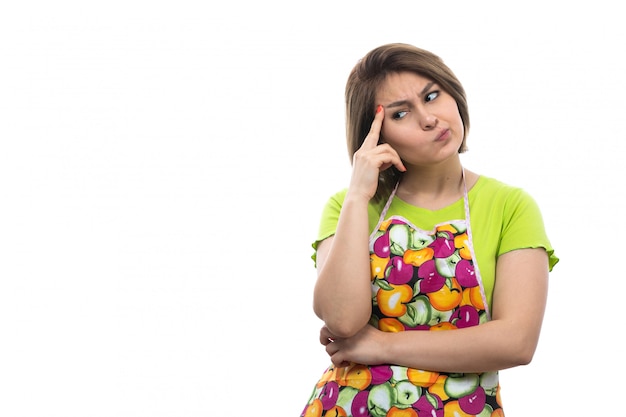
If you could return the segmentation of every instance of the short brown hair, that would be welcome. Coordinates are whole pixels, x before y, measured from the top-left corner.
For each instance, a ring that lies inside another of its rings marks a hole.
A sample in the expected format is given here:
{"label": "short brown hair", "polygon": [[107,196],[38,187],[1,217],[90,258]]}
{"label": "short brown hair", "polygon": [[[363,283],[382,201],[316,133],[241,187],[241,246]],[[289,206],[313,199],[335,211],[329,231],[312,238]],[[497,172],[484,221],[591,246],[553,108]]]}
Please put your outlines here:
{"label": "short brown hair", "polygon": [[[466,139],[469,132],[469,112],[465,92],[460,82],[443,60],[433,53],[408,44],[398,43],[392,43],[375,48],[360,59],[351,72],[348,78],[345,91],[346,109],[346,130],[348,151],[350,159],[361,146],[370,129],[376,110],[375,96],[379,88],[389,74],[403,72],[410,72],[423,76],[432,80],[455,99],[464,127],[464,135],[462,143],[458,151],[462,154],[466,149]],[[402,175],[394,166],[380,173],[377,191],[373,200],[378,201],[389,195]]]}

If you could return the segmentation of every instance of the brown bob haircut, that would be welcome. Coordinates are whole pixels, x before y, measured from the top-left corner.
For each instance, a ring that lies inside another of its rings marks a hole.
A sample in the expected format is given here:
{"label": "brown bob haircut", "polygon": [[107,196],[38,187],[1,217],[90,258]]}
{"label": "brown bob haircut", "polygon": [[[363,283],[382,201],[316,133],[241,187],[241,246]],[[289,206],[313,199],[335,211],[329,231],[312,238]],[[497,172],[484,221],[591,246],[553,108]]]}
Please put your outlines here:
{"label": "brown bob haircut", "polygon": [[[345,91],[346,109],[346,129],[348,150],[351,161],[354,154],[361,146],[370,129],[375,113],[376,106],[375,99],[377,91],[390,73],[411,72],[432,80],[455,99],[464,127],[464,137],[458,153],[466,151],[466,138],[469,132],[469,112],[465,92],[460,82],[443,60],[433,53],[408,44],[400,43],[392,43],[375,48],[362,58],[358,62],[352,70],[348,78]],[[374,201],[379,201],[389,195],[402,176],[394,166],[380,173]]]}

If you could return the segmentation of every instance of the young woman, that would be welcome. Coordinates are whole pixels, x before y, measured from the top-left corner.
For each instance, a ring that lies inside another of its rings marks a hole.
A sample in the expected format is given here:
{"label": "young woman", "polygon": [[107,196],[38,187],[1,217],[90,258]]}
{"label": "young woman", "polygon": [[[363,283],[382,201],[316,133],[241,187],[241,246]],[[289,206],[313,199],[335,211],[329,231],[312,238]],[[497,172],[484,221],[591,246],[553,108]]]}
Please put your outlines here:
{"label": "young woman", "polygon": [[558,260],[546,235],[541,214],[534,200],[525,191],[464,169],[459,155],[466,150],[469,116],[464,89],[451,70],[435,54],[406,44],[388,44],[370,51],[353,69],[346,84],[347,140],[353,168],[349,187],[331,198],[324,209],[314,256],[318,272],[314,295],[314,311],[324,323],[319,336],[332,363],[315,386],[301,416],[384,416],[388,417],[459,416],[504,416],[499,391],[498,370],[530,363],[537,345],[546,303],[549,272]]}

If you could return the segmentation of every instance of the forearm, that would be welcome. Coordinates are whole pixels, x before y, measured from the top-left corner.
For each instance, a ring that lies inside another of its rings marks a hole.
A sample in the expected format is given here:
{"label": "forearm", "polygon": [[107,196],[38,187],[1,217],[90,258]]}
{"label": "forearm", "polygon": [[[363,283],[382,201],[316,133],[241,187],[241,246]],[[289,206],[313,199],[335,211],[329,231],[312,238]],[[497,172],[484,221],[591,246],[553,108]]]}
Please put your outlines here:
{"label": "forearm", "polygon": [[478,326],[468,328],[444,331],[410,331],[383,334],[383,344],[388,348],[381,350],[381,362],[396,364],[413,368],[445,372],[482,372],[499,370],[530,363],[535,350],[539,335],[539,330],[520,331],[511,324],[503,321],[492,321]]}
{"label": "forearm", "polygon": [[378,333],[379,337],[375,346],[370,346],[367,350],[374,351],[380,350],[383,356],[382,363],[392,363],[420,369],[455,372],[475,372],[496,370],[527,364],[532,360],[539,338],[547,299],[548,285],[548,258],[545,250],[538,248],[511,251],[499,257],[496,269],[497,278],[493,297],[492,320],[476,326],[454,330],[407,331],[396,333]]}
{"label": "forearm", "polygon": [[328,328],[337,336],[348,337],[354,334],[368,322],[371,314],[371,279],[368,241],[369,237],[367,208],[368,200],[363,198],[347,196],[342,208],[335,235],[329,243],[330,247],[322,257],[318,251],[318,276],[314,292],[314,311],[325,323]]}

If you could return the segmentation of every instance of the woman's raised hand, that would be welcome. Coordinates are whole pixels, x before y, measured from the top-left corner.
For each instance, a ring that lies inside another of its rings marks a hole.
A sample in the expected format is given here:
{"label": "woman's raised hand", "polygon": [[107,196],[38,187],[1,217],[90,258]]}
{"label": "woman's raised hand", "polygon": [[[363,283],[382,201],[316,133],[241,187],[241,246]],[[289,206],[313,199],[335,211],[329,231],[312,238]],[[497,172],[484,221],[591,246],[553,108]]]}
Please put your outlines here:
{"label": "woman's raised hand", "polygon": [[353,157],[353,166],[351,179],[349,189],[349,193],[356,193],[365,197],[369,200],[373,197],[376,191],[378,184],[379,173],[394,165],[401,172],[407,171],[397,152],[387,143],[379,144],[380,135],[384,116],[383,108],[380,104],[377,108],[376,113],[369,132],[360,148],[355,153]]}

